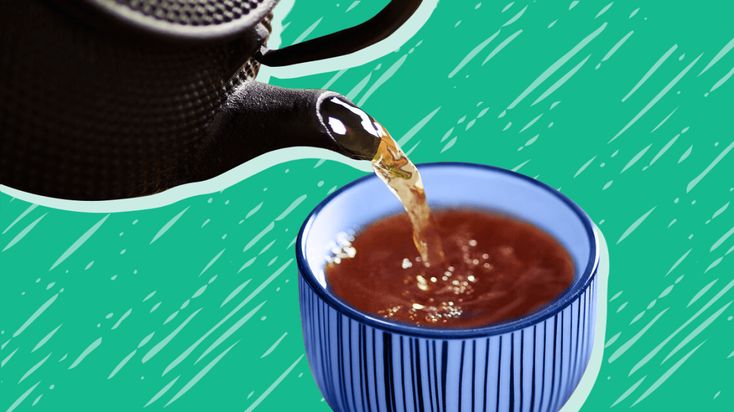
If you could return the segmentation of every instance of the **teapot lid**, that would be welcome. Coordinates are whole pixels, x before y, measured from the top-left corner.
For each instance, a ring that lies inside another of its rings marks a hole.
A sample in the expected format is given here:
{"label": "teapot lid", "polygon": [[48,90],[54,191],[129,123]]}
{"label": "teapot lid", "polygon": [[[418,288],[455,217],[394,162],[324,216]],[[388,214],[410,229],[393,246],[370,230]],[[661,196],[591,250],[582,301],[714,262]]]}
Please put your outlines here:
{"label": "teapot lid", "polygon": [[[216,40],[230,38],[253,27],[263,20],[279,0],[84,0],[80,2],[87,8],[111,18],[128,28],[166,38],[190,40]],[[64,6],[77,2],[53,1],[59,5]]]}

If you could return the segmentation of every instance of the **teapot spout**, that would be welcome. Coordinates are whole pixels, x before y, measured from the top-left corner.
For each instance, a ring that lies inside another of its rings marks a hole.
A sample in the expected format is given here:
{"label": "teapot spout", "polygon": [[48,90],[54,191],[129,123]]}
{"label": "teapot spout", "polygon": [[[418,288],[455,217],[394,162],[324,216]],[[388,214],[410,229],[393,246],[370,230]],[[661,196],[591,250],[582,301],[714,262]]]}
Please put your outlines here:
{"label": "teapot spout", "polygon": [[377,151],[383,130],[374,119],[343,96],[327,90],[302,90],[281,88],[253,81],[244,84],[234,93],[215,117],[210,127],[209,138],[198,152],[195,173],[198,181],[216,176],[266,152],[288,147],[305,146],[324,148],[358,160],[371,160]]}

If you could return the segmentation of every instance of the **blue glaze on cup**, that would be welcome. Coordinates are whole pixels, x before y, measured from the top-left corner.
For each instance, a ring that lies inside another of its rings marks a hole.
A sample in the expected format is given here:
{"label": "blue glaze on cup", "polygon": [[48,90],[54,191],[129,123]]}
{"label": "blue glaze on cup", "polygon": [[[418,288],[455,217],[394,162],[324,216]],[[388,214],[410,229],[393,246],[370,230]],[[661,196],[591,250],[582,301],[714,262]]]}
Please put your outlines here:
{"label": "blue glaze on cup", "polygon": [[596,236],[589,218],[578,206],[556,190],[531,178],[506,170],[487,166],[461,163],[419,164],[431,208],[464,207],[482,209],[510,215],[533,224],[551,234],[565,246],[575,262],[575,278],[570,288],[551,304],[530,315],[511,321],[472,329],[446,329],[419,327],[390,321],[354,309],[332,293],[326,282],[324,271],[327,256],[339,232],[353,232],[382,217],[402,211],[402,206],[375,176],[360,179],[335,192],[315,208],[302,227],[296,244],[302,324],[307,356],[314,376],[327,402],[336,411],[551,411],[560,409],[581,379],[592,350],[596,307],[596,273],[599,259]]}

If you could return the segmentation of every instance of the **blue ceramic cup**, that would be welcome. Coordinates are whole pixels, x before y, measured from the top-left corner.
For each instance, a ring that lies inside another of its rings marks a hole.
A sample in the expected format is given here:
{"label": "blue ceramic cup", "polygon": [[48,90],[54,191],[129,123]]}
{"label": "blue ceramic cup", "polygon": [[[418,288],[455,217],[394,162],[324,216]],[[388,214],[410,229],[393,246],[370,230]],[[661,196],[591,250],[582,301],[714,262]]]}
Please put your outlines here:
{"label": "blue ceramic cup", "polygon": [[556,190],[531,178],[503,169],[465,163],[438,163],[419,166],[431,208],[463,207],[488,210],[512,216],[533,224],[551,234],[568,250],[575,264],[575,278],[569,289],[549,305],[520,319],[473,329],[444,329],[420,327],[394,322],[358,311],[333,294],[326,281],[324,270],[329,252],[340,233],[353,232],[382,217],[402,211],[402,207],[381,181],[373,176],[358,180],[333,193],[311,213],[301,229],[297,243],[301,318],[307,356],[314,376],[327,403],[337,411],[555,411],[561,408],[576,387],[586,367],[592,350],[596,313],[596,275],[599,257],[596,236],[589,218],[578,206]]}

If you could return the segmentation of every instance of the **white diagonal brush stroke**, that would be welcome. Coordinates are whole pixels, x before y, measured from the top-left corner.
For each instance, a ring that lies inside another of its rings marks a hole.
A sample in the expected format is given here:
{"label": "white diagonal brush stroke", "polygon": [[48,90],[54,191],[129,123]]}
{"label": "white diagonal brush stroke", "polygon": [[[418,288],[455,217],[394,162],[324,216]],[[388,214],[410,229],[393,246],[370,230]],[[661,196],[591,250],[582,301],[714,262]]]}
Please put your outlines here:
{"label": "white diagonal brush stroke", "polygon": [[107,378],[109,380],[113,378],[133,357],[137,352],[137,349],[135,349],[132,351],[121,360],[113,369],[110,373]]}
{"label": "white diagonal brush stroke", "polygon": [[649,166],[653,165],[668,151],[681,135],[681,133],[677,133],[676,135],[667,142],[649,162]]}
{"label": "white diagonal brush stroke", "polygon": [[155,242],[169,230],[183,215],[190,207],[186,207],[164,224],[158,231],[151,240],[148,244],[152,244]]}
{"label": "white diagonal brush stroke", "polygon": [[631,338],[614,351],[608,359],[608,363],[613,363],[635,344],[659,319],[667,312],[669,308],[666,308],[659,313],[639,331]]}
{"label": "white diagonal brush stroke", "polygon": [[730,301],[725,305],[720,308],[714,313],[705,320],[676,345],[665,358],[661,361],[661,365],[668,361],[669,359],[677,353],[687,344],[694,339],[709,326],[725,311],[729,308],[734,301]]}
{"label": "white diagonal brush stroke", "polygon": [[541,102],[562,86],[572,77],[584,66],[591,56],[590,54],[565,74],[544,91],[530,106],[535,106],[536,104]]}
{"label": "white diagonal brush stroke", "polygon": [[618,404],[623,401],[631,395],[644,381],[647,377],[648,376],[644,376],[627,389],[624,393],[620,395],[610,407],[611,408],[615,407]]}
{"label": "white diagonal brush stroke", "polygon": [[321,17],[317,20],[303,32],[298,36],[296,38],[293,42],[293,44],[296,44],[301,42],[307,38],[316,28],[321,22],[323,19],[323,17]]}
{"label": "white diagonal brush stroke", "polygon": [[728,81],[734,74],[734,67],[733,67],[721,78],[710,88],[709,93],[712,93]]}
{"label": "white diagonal brush stroke", "polygon": [[401,146],[406,144],[422,129],[427,125],[430,121],[440,110],[442,106],[438,106],[419,121],[400,138],[397,142]]}
{"label": "white diagonal brush stroke", "polygon": [[43,303],[14,333],[13,336],[14,338],[18,336],[40,316],[55,302],[59,295],[56,293]]}
{"label": "white diagonal brush stroke", "polygon": [[524,31],[520,29],[507,37],[489,53],[487,57],[482,61],[481,65],[483,66],[491,60],[495,56],[500,52]]}
{"label": "white diagonal brush stroke", "polygon": [[500,34],[500,30],[497,31],[481,42],[476,46],[468,53],[465,56],[452,70],[448,75],[448,79],[452,78],[460,71],[470,62]]}
{"label": "white diagonal brush stroke", "polygon": [[180,375],[179,375],[169,382],[156,393],[144,406],[144,408],[149,406],[150,405],[155,402],[166,393],[177,382],[180,377]]}
{"label": "white diagonal brush stroke", "polygon": [[699,60],[701,58],[702,54],[701,54],[690,63],[679,73],[659,92],[617,133],[607,142],[610,143],[615,140],[633,125],[653,107],[678,83]]}
{"label": "white diagonal brush stroke", "polygon": [[155,345],[144,355],[142,359],[142,363],[145,363],[153,357],[169,344],[178,334],[202,309],[201,308],[190,314],[181,324],[180,324],[170,333]]}
{"label": "white diagonal brush stroke", "polygon": [[631,406],[635,406],[639,403],[645,399],[656,390],[674,373],[706,342],[704,341],[689,352],[677,362],[669,369],[644,392]]}
{"label": "white diagonal brush stroke", "polygon": [[670,118],[678,109],[678,107],[677,107],[674,109],[654,127],[651,131],[651,133],[655,132],[657,130],[670,119]]}
{"label": "white diagonal brush stroke", "polygon": [[250,311],[232,325],[215,340],[197,359],[195,363],[199,362],[220,345],[228,338],[248,322],[251,318],[255,316],[260,309],[265,305],[267,301],[263,301],[263,302]]}
{"label": "white diagonal brush stroke", "polygon": [[273,220],[278,221],[280,221],[287,217],[290,213],[294,210],[307,198],[307,194],[303,194],[298,197],[280,214]]}
{"label": "white diagonal brush stroke", "polygon": [[44,346],[56,333],[62,326],[64,324],[59,324],[56,328],[52,330],[47,334],[35,345],[31,351],[32,352],[34,352]]}
{"label": "white diagonal brush stroke", "polygon": [[612,47],[602,58],[600,61],[605,62],[614,55],[623,44],[634,34],[634,30],[631,30],[616,43]]}
{"label": "white diagonal brush stroke", "polygon": [[238,294],[244,288],[250,283],[252,279],[247,279],[237,287],[230,292],[225,298],[220,305],[221,308],[225,305]]}
{"label": "white diagonal brush stroke", "polygon": [[527,5],[517,13],[503,24],[502,27],[506,27],[514,23],[521,18],[524,14],[528,7]]}
{"label": "white diagonal brush stroke", "polygon": [[132,308],[128,308],[127,311],[122,314],[119,319],[115,322],[111,328],[111,330],[114,330],[118,328],[122,323],[132,312]]}
{"label": "white diagonal brush stroke", "polygon": [[200,337],[169,364],[164,370],[162,374],[164,376],[184,360],[205,340],[216,330],[223,324],[226,322],[253,299],[266,287],[282,273],[294,260],[290,259],[279,268],[264,281],[242,301],[226,315],[221,319],[205,333]]}
{"label": "white diagonal brush stroke", "polygon": [[29,207],[24,210],[21,214],[17,216],[15,220],[8,225],[3,231],[2,234],[3,234],[7,233],[10,229],[27,215],[35,209],[39,205],[35,204],[31,204]]}
{"label": "white diagonal brush stroke", "polygon": [[24,238],[47,214],[43,214],[20,231],[14,238],[10,240],[2,250],[4,252],[12,247]]}
{"label": "white diagonal brush stroke", "polygon": [[251,248],[253,246],[267,234],[274,229],[275,225],[275,221],[272,221],[249,241],[245,246],[242,251],[245,252]]}
{"label": "white diagonal brush stroke", "polygon": [[613,1],[609,3],[604,7],[595,15],[595,19],[603,15],[604,14],[613,6],[614,2]]}
{"label": "white diagonal brush stroke", "polygon": [[648,218],[651,213],[655,210],[656,206],[650,209],[631,224],[623,233],[618,240],[617,244],[621,243],[624,240],[630,235]]}
{"label": "white diagonal brush stroke", "polygon": [[355,100],[356,98],[367,85],[371,79],[373,73],[369,73],[360,81],[347,93],[346,93],[345,97],[350,100]]}
{"label": "white diagonal brush stroke", "polygon": [[250,210],[246,215],[244,219],[246,220],[259,211],[263,205],[264,202],[262,200],[261,202]]}
{"label": "white diagonal brush stroke", "polygon": [[633,87],[620,101],[624,102],[642,86],[660,67],[677,49],[679,45],[674,44],[654,63],[642,77]]}
{"label": "white diagonal brush stroke", "polygon": [[205,266],[201,271],[198,276],[200,276],[208,270],[213,264],[217,262],[220,257],[222,256],[226,249],[223,249],[215,255]]}
{"label": "white diagonal brush stroke", "polygon": [[203,368],[174,395],[165,405],[166,407],[173,403],[187,392],[207,374],[208,374],[215,365],[224,357],[225,357],[230,350],[239,343],[239,340],[223,351]]}
{"label": "white diagonal brush stroke", "polygon": [[646,364],[668,343],[678,334],[694,321],[709,308],[714,304],[734,286],[734,279],[725,286],[693,315],[670,334],[654,348],[634,365],[628,374],[630,376]]}
{"label": "white diagonal brush stroke", "polygon": [[600,34],[602,33],[607,26],[606,22],[599,27],[583,39],[557,60],[553,63],[536,78],[515,100],[511,102],[507,109],[512,109],[523,100],[548,78],[558,70],[563,65],[580,51]]}
{"label": "white diagonal brush stroke", "polygon": [[699,184],[714,167],[734,148],[734,141],[732,141],[703,171],[693,179],[689,182],[686,188],[686,192],[688,193]]}
{"label": "white diagonal brush stroke", "polygon": [[404,54],[384,72],[382,74],[368,89],[365,93],[360,99],[357,103],[358,106],[363,106],[373,93],[393,76],[400,68],[407,59],[408,54]]}
{"label": "white diagonal brush stroke", "polygon": [[0,368],[3,368],[12,358],[17,352],[18,350],[18,348],[16,348],[0,362]]}
{"label": "white diagonal brush stroke", "polygon": [[287,377],[303,358],[302,354],[270,385],[244,412],[252,412],[261,402],[265,400],[280,383]]}
{"label": "white diagonal brush stroke", "polygon": [[48,360],[51,355],[51,353],[47,355],[41,360],[34,365],[27,371],[25,373],[20,379],[18,382],[20,384],[32,374],[39,368]]}
{"label": "white diagonal brush stroke", "polygon": [[543,113],[540,114],[531,120],[526,124],[522,127],[518,133],[519,134],[523,133],[526,130],[534,125],[543,115]]}
{"label": "white diagonal brush stroke", "polygon": [[40,381],[39,381],[28,389],[15,400],[9,407],[6,412],[13,412],[18,406],[22,404],[22,402],[37,388],[40,383]]}
{"label": "white diagonal brush stroke", "polygon": [[728,42],[723,47],[711,60],[702,70],[699,74],[699,77],[706,72],[714,65],[719,61],[734,48],[734,38],[733,38]]}
{"label": "white diagonal brush stroke", "polygon": [[597,156],[595,155],[581,166],[576,172],[573,177],[574,178],[578,177],[578,176],[586,170],[593,162],[596,158]]}
{"label": "white diagonal brush stroke", "polygon": [[279,345],[288,334],[288,332],[284,332],[264,353],[260,356],[261,359],[266,357],[272,353]]}
{"label": "white diagonal brush stroke", "polygon": [[94,234],[111,215],[107,214],[91,227],[74,242],[52,265],[49,270],[50,271],[57,267],[58,265],[62,263],[85,243],[89,240],[93,234]]}
{"label": "white diagonal brush stroke", "polygon": [[729,239],[728,238],[734,235],[734,226],[731,228],[726,232],[711,246],[710,251],[712,252],[715,250],[725,242]]}
{"label": "white diagonal brush stroke", "polygon": [[688,256],[692,250],[693,249],[690,249],[684,253],[671,267],[666,273],[665,275],[666,277],[682,263]]}
{"label": "white diagonal brush stroke", "polygon": [[690,300],[686,306],[686,308],[690,307],[692,305],[696,302],[705,294],[717,283],[719,279],[717,278],[710,282],[698,291]]}
{"label": "white diagonal brush stroke", "polygon": [[80,355],[75,359],[68,369],[73,369],[77,367],[86,357],[98,347],[99,347],[102,342],[102,337],[99,337],[84,349]]}
{"label": "white diagonal brush stroke", "polygon": [[652,144],[648,144],[647,146],[642,149],[636,154],[625,164],[620,173],[620,174],[623,173],[636,164],[647,152],[650,148],[651,148]]}

